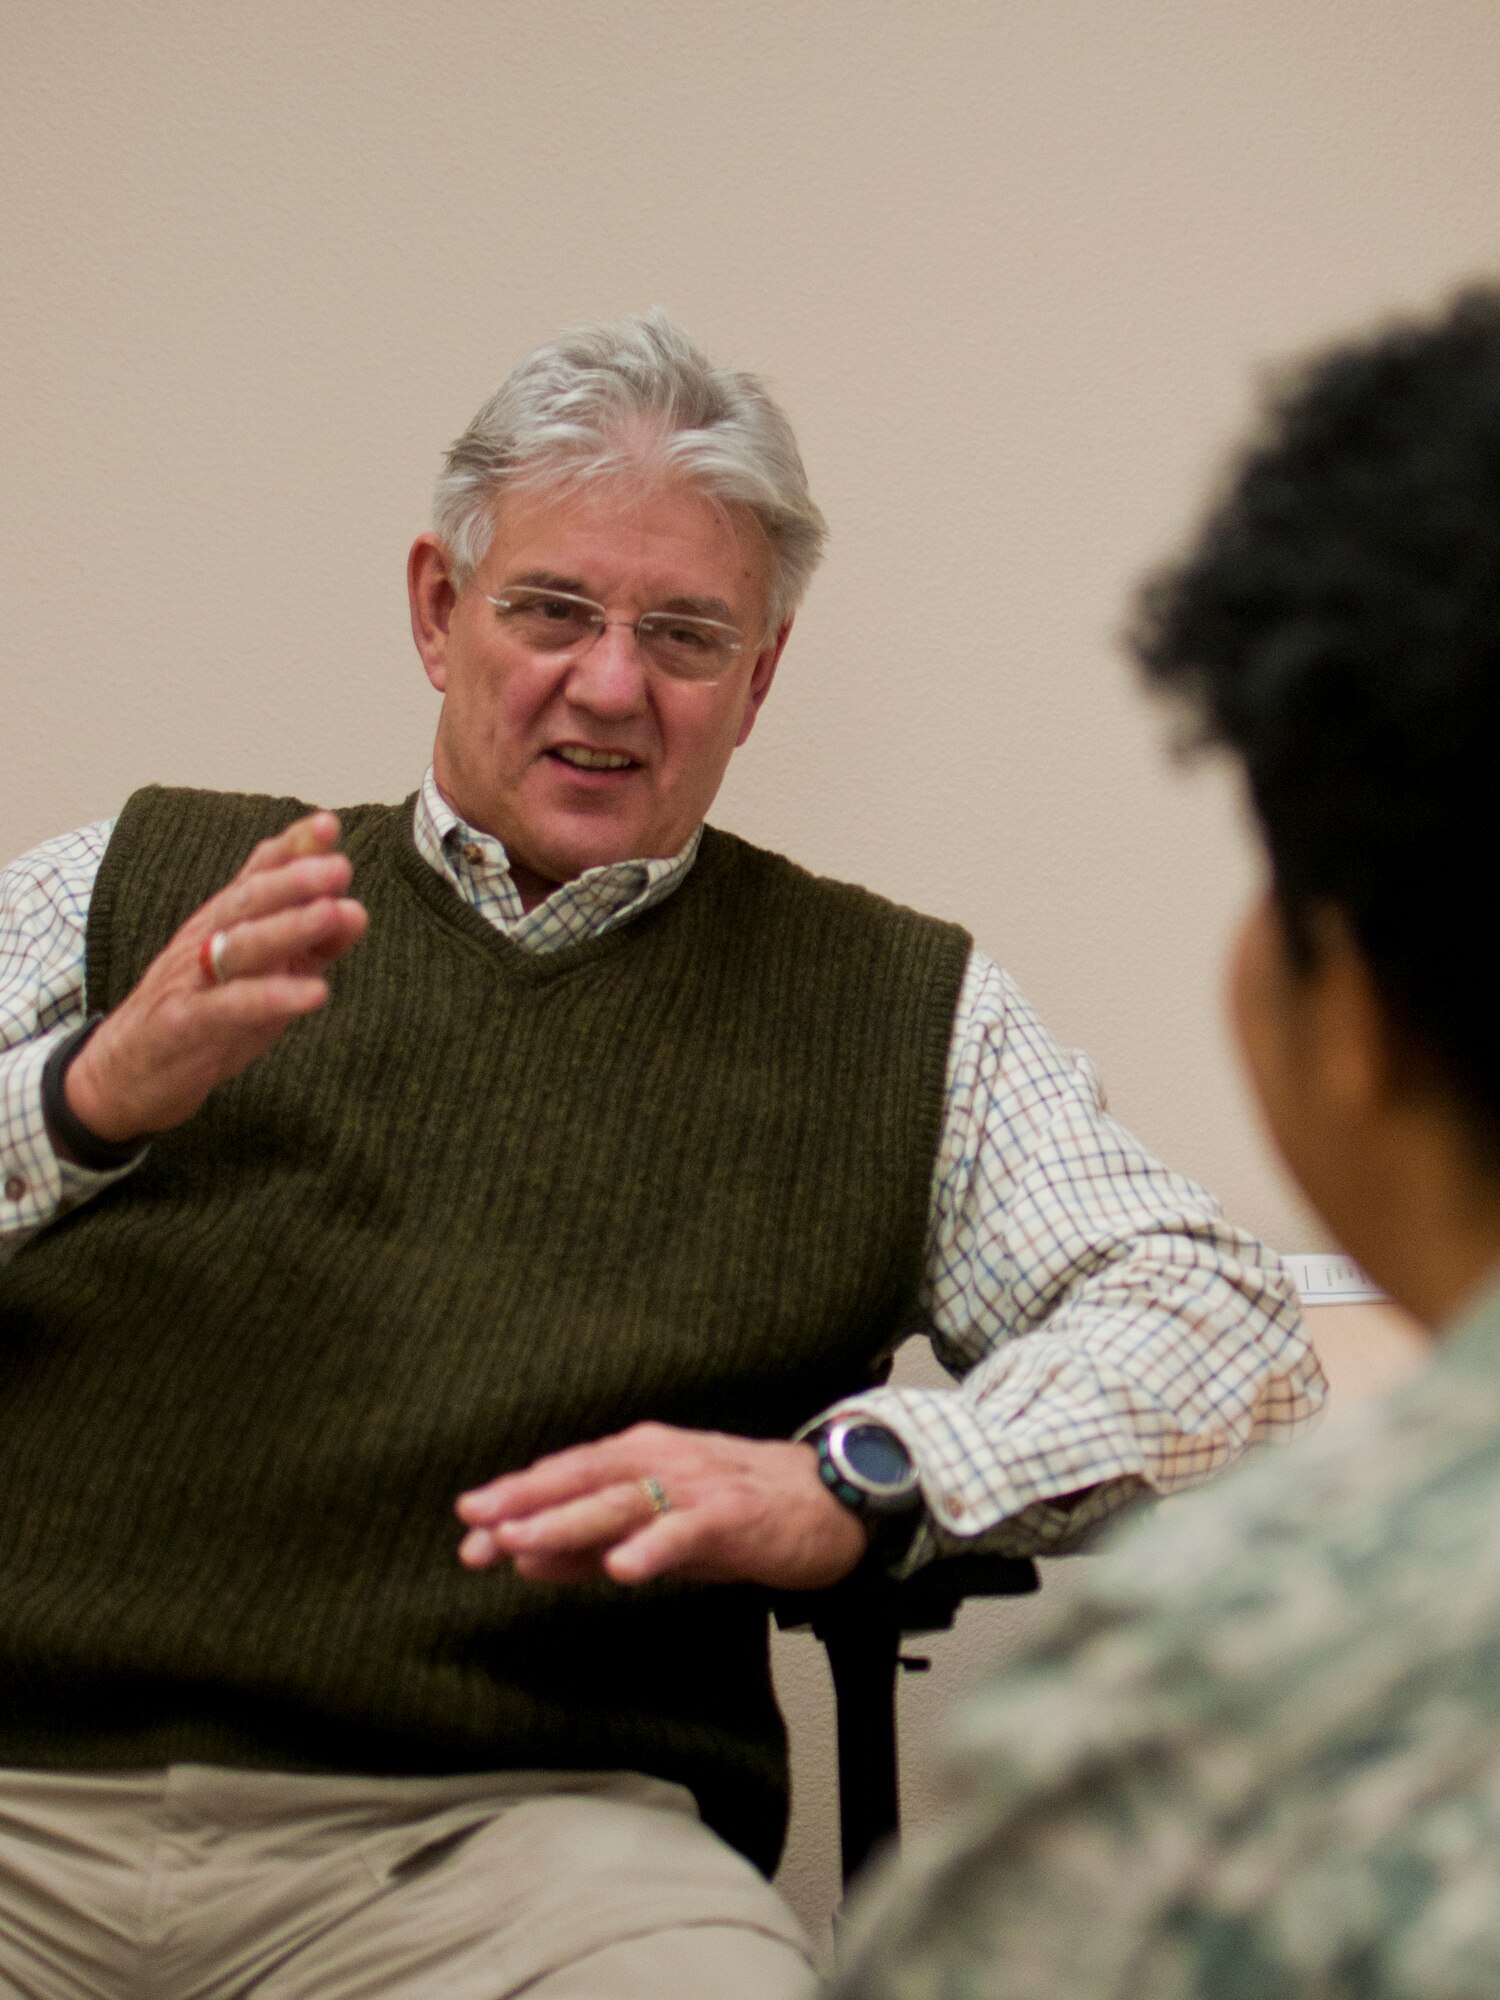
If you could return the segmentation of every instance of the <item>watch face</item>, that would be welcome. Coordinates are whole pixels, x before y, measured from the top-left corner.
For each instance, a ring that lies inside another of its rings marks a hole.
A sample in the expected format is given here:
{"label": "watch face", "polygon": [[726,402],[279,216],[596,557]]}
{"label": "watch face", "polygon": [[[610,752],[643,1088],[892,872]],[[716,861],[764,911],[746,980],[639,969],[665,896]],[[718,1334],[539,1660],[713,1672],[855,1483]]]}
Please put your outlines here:
{"label": "watch face", "polygon": [[912,1481],[913,1470],[910,1458],[899,1440],[890,1432],[876,1424],[857,1424],[849,1427],[842,1439],[843,1454],[850,1468],[861,1480],[877,1490],[897,1492],[906,1488]]}

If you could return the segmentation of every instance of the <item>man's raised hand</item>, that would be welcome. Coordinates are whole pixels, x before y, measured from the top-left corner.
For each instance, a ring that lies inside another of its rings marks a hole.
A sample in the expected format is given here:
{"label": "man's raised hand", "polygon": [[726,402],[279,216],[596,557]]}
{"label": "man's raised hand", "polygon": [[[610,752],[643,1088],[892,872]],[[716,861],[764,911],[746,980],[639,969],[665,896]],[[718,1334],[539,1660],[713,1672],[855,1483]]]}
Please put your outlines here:
{"label": "man's raised hand", "polygon": [[[65,1075],[67,1106],[86,1128],[105,1141],[125,1141],[172,1129],[194,1114],[215,1085],[241,1071],[295,1020],[321,1006],[330,993],[323,971],[362,937],[367,921],[363,907],[345,893],[352,878],[351,863],[338,849],[337,816],[320,810],[258,845],[234,879],[191,916],[78,1053]],[[216,973],[205,969],[206,947],[222,931]]]}
{"label": "man's raised hand", "polygon": [[602,1574],[629,1585],[670,1574],[697,1581],[759,1583],[773,1588],[812,1589],[832,1584],[854,1567],[868,1547],[865,1528],[823,1485],[812,1446],[643,1423],[595,1443],[573,1447],[460,1496],[456,1510],[468,1529],[459,1548],[460,1561],[475,1569],[508,1559],[519,1575],[538,1582],[571,1583]]}

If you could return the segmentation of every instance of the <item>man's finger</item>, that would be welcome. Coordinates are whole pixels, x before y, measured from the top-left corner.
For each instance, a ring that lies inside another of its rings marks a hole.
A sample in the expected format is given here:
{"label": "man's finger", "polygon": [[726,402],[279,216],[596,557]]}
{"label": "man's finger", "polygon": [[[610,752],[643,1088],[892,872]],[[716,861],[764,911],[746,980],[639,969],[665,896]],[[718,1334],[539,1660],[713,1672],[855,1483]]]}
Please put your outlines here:
{"label": "man's finger", "polygon": [[337,844],[341,828],[336,814],[320,809],[293,822],[278,834],[259,842],[240,870],[238,879],[280,866],[289,861],[331,851]]}
{"label": "man's finger", "polygon": [[254,1033],[280,1023],[285,1024],[324,1005],[331,994],[327,981],[320,976],[280,971],[257,977],[232,979],[202,995],[202,1019],[228,1032],[243,1031]]}
{"label": "man's finger", "polygon": [[216,983],[224,984],[271,971],[291,968],[312,971],[340,955],[362,935],[368,921],[363,906],[350,898],[322,898],[259,918],[246,919],[210,934],[224,939],[218,955]]}
{"label": "man's finger", "polygon": [[601,1551],[597,1546],[584,1551],[528,1550],[511,1553],[501,1549],[494,1534],[489,1529],[472,1529],[463,1537],[458,1550],[458,1561],[471,1570],[485,1570],[507,1562],[517,1574],[527,1580],[550,1583],[577,1583],[601,1575]]}
{"label": "man's finger", "polygon": [[352,863],[340,852],[286,861],[279,866],[236,877],[200,907],[184,928],[184,934],[195,939],[205,932],[256,919],[296,905],[342,895],[352,880]]}
{"label": "man's finger", "polygon": [[492,1531],[500,1552],[512,1555],[529,1551],[561,1553],[606,1547],[653,1518],[655,1509],[639,1483],[615,1485],[520,1518],[502,1521]]}
{"label": "man's finger", "polygon": [[617,1483],[633,1469],[613,1438],[552,1454],[520,1472],[508,1474],[459,1496],[455,1504],[459,1517],[470,1524],[492,1526],[504,1519],[523,1517]]}
{"label": "man's finger", "polygon": [[473,1569],[482,1569],[491,1567],[502,1558],[494,1536],[487,1528],[473,1528],[462,1538],[458,1550],[458,1559],[466,1567]]}
{"label": "man's finger", "polygon": [[602,1567],[611,1578],[622,1584],[637,1584],[674,1572],[690,1570],[707,1556],[716,1532],[716,1523],[700,1509],[673,1509],[609,1548],[602,1558]]}
{"label": "man's finger", "polygon": [[[702,1510],[674,1508],[668,1515],[652,1515],[647,1522],[615,1539],[613,1533],[594,1534],[600,1522],[587,1523],[580,1514],[555,1536],[547,1532],[516,1544],[515,1530],[529,1528],[532,1522],[508,1524],[496,1530],[473,1528],[460,1544],[459,1559],[468,1568],[485,1569],[508,1559],[518,1575],[530,1581],[552,1584],[576,1583],[604,1572],[619,1583],[637,1583],[677,1571],[690,1571],[710,1558],[717,1525]],[[625,1490],[621,1509],[633,1520],[642,1497]]]}

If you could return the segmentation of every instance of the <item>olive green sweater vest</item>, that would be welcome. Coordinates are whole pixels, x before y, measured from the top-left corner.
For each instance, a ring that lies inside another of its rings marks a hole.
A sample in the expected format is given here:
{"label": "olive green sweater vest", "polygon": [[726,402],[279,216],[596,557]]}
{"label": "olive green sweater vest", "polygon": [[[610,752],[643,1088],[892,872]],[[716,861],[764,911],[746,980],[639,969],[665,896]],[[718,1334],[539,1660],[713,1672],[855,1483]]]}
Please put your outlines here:
{"label": "olive green sweater vest", "polygon": [[[342,815],[370,936],[332,972],[333,998],[148,1152],[138,1170],[34,1239],[0,1275],[0,1763],[58,1768],[143,1766],[175,1760],[377,1773],[509,1768],[635,1768],[688,1784],[708,1820],[764,1867],[775,1862],[784,1818],[784,1745],[768,1675],[764,1598],[746,1588],[549,1589],[458,1566],[453,1497],[469,1484],[641,1419],[778,1437],[874,1376],[919,1287],[950,1027],[969,942],[965,935],[710,830],[682,888],[615,933],[540,957],[524,954],[482,921],[416,853],[408,805],[356,807]],[[89,1005],[112,1008],[188,914],[238,867],[255,841],[307,809],[296,801],[147,789],[127,804],[98,876],[87,930]]]}

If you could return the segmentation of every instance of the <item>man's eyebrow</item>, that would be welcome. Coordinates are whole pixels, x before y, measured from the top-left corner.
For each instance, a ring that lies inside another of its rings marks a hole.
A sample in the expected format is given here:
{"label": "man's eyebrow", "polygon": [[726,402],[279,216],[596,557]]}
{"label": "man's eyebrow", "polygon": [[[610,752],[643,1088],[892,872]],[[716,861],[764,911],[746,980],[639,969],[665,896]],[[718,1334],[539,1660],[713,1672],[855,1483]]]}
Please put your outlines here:
{"label": "man's eyebrow", "polygon": [[588,592],[582,580],[543,569],[525,571],[510,579],[508,587],[526,587],[553,590],[577,595],[588,596]]}
{"label": "man's eyebrow", "polygon": [[676,612],[686,616],[700,617],[731,625],[735,622],[731,608],[722,598],[679,595],[668,599],[651,608],[664,611]]}

